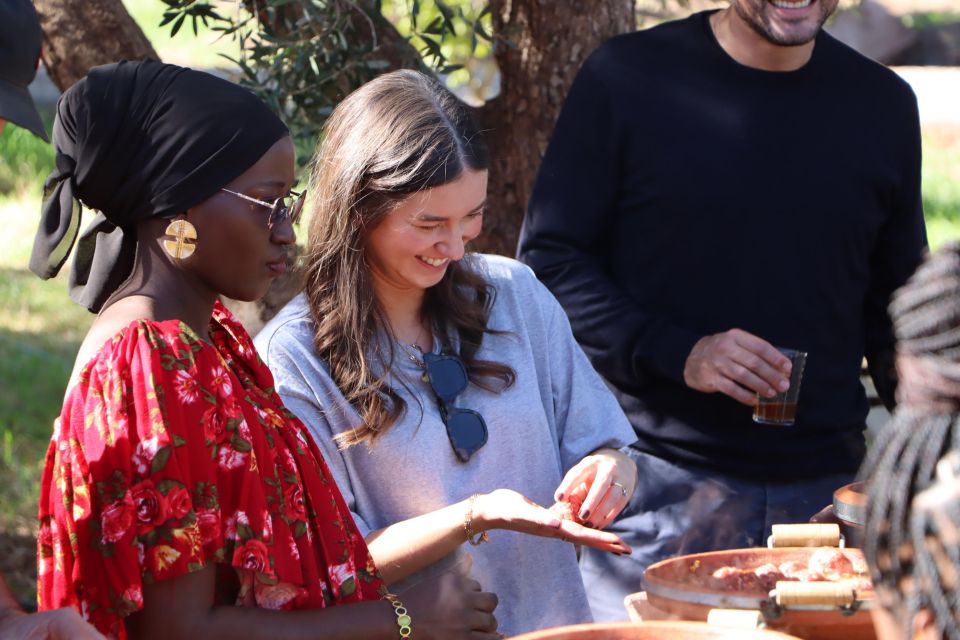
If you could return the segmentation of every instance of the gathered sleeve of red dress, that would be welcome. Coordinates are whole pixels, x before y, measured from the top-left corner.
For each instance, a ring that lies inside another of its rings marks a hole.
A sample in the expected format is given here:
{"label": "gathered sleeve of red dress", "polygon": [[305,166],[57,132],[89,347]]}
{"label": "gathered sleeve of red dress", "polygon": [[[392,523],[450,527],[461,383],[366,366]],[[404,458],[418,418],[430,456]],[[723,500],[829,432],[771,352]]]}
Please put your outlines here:
{"label": "gathered sleeve of red dress", "polygon": [[142,607],[142,585],[173,578],[217,562],[236,596],[233,604],[278,609],[313,608],[379,597],[384,585],[320,454],[299,420],[284,408],[273,388],[273,379],[241,325],[218,302],[210,326],[212,343],[202,340],[181,321],[137,321],[100,348],[68,395],[49,446],[41,485],[38,600],[41,610],[73,605],[102,632],[123,638],[123,618]]}

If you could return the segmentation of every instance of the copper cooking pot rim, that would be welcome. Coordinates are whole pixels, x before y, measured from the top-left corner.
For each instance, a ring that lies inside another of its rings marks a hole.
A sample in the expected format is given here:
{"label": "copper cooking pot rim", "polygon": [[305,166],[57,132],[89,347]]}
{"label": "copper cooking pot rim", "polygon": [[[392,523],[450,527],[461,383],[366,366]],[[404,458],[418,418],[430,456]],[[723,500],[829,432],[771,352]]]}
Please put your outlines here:
{"label": "copper cooking pot rim", "polygon": [[859,481],[844,486],[836,490],[833,495],[834,512],[837,517],[846,522],[862,526],[865,524],[867,500],[865,482]]}
{"label": "copper cooking pot rim", "polygon": [[[770,606],[770,595],[766,592],[741,592],[709,587],[706,581],[716,569],[727,566],[745,569],[752,569],[767,563],[779,564],[792,560],[806,561],[820,547],[787,547],[774,549],[760,548],[738,549],[708,552],[674,557],[655,563],[647,568],[643,580],[645,591],[654,597],[718,608],[749,609],[762,609]],[[858,594],[857,608],[868,609],[872,607],[874,598],[870,595],[862,599]]]}

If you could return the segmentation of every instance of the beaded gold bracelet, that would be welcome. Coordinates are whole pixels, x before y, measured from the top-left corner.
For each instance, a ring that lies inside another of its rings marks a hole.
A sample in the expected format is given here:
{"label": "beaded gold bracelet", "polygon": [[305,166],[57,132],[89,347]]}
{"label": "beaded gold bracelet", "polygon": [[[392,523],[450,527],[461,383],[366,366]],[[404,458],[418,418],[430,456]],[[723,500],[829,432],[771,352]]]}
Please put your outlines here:
{"label": "beaded gold bracelet", "polygon": [[412,619],[407,610],[397,596],[391,593],[387,593],[382,596],[393,606],[397,619],[397,624],[399,628],[399,637],[404,640],[412,638]]}
{"label": "beaded gold bracelet", "polygon": [[484,531],[479,533],[475,533],[472,526],[473,520],[473,513],[474,503],[480,494],[473,494],[469,499],[467,509],[464,516],[463,528],[466,534],[467,541],[473,546],[477,546],[489,540],[488,532]]}

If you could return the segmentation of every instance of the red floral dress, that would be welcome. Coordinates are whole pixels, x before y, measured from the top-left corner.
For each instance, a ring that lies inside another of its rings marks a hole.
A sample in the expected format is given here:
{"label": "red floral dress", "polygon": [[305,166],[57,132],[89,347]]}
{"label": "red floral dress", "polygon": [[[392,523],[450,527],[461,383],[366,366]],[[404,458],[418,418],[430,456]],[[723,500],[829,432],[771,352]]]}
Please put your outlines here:
{"label": "red floral dress", "polygon": [[40,610],[75,605],[101,632],[124,638],[123,617],[142,608],[142,586],[219,563],[218,591],[227,575],[238,605],[278,609],[314,608],[380,597],[383,586],[366,547],[318,450],[301,422],[285,409],[273,388],[273,379],[241,325],[218,302],[209,326],[213,344],[202,340],[181,321],[136,321],[105,344],[85,369],[66,400],[49,447],[41,486],[38,596]]}

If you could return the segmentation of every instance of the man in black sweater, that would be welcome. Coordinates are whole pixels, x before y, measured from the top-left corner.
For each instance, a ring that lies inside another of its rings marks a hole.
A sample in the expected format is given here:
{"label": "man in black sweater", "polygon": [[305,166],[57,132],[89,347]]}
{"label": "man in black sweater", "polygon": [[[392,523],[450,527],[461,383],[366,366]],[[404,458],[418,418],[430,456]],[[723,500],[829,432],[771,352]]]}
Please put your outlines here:
{"label": "man in black sweater", "polygon": [[[920,193],[920,138],[916,99],[908,86],[890,71],[851,50],[820,29],[838,0],[731,0],[731,6],[610,40],[590,56],[572,87],[542,165],[521,234],[519,253],[564,305],[580,343],[616,393],[639,438],[629,451],[638,465],[639,484],[631,503],[612,528],[634,547],[634,555],[620,558],[584,549],[582,569],[597,619],[625,618],[622,596],[641,589],[641,572],[650,563],[673,554],[761,544],[773,523],[804,521],[829,502],[833,490],[851,479],[863,457],[867,400],[858,375],[865,354],[878,391],[889,407],[894,402],[893,339],[886,308],[890,294],[910,276],[926,247]],[[776,347],[809,352],[794,426],[757,425],[750,417],[758,394],[770,396],[788,386],[789,362]]]}

